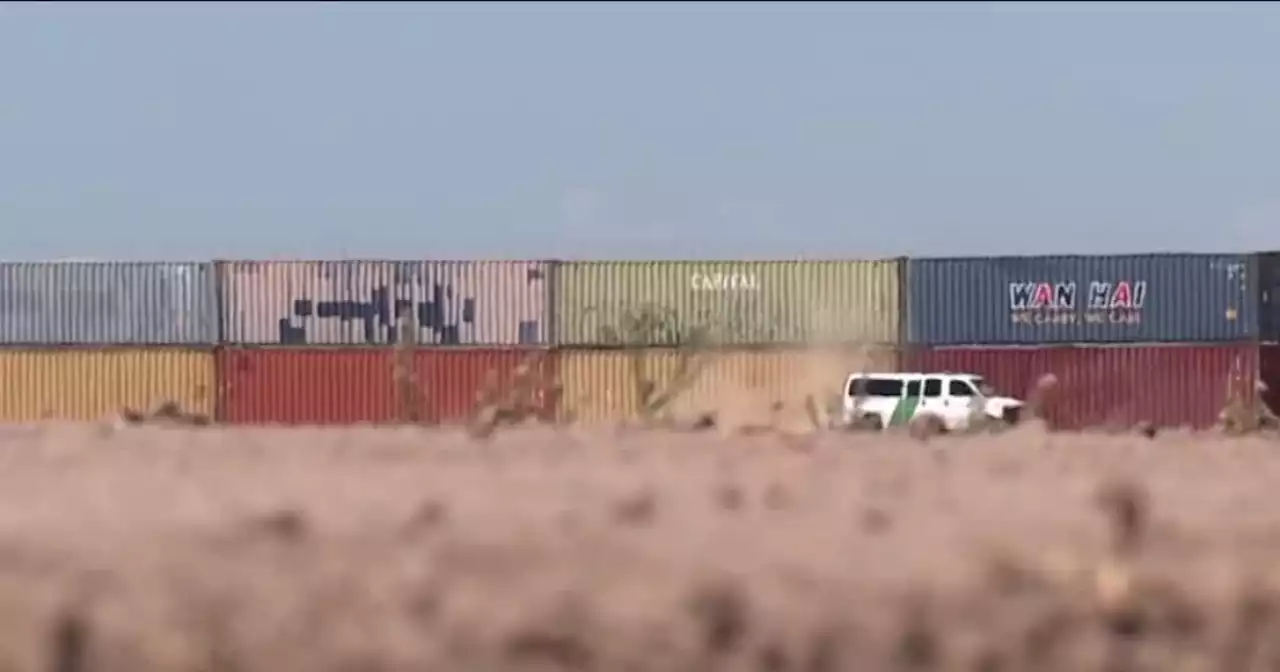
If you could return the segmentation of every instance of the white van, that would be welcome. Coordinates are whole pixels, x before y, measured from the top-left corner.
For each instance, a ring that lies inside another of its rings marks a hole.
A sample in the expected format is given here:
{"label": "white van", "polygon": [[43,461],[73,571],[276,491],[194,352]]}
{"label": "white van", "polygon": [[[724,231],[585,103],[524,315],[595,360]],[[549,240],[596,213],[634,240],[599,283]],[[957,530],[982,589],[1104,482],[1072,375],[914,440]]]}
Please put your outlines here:
{"label": "white van", "polygon": [[871,425],[879,429],[907,424],[918,415],[928,413],[937,416],[948,431],[968,428],[972,415],[980,412],[992,418],[1015,423],[1023,402],[1009,397],[991,396],[981,376],[961,373],[860,373],[848,376],[844,390],[844,422],[846,426]]}

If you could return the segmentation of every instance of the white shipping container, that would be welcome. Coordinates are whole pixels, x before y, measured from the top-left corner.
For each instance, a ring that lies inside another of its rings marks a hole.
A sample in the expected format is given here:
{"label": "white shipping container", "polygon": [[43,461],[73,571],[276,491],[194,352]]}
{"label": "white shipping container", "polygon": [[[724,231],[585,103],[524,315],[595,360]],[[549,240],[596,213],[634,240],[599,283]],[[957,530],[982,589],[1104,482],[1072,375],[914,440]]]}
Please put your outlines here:
{"label": "white shipping container", "polygon": [[537,261],[433,262],[343,261],[268,261],[260,262],[220,262],[220,281],[226,342],[234,344],[333,345],[377,345],[397,342],[396,316],[407,310],[417,328],[416,339],[419,344],[450,345],[538,345],[546,342],[549,263]]}

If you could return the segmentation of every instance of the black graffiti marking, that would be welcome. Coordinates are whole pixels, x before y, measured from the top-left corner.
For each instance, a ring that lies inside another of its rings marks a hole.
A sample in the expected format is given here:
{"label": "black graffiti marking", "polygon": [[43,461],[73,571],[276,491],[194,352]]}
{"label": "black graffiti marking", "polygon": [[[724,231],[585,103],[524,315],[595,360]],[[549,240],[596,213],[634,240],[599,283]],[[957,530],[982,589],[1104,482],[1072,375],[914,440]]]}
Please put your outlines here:
{"label": "black graffiti marking", "polygon": [[[335,301],[316,301],[304,298],[294,300],[291,315],[279,319],[279,340],[280,344],[299,345],[308,343],[305,326],[293,326],[293,318],[337,319],[346,322],[358,321],[363,323],[363,338],[366,343],[396,343],[398,338],[397,318],[408,312],[414,317],[419,334],[425,331],[430,335],[426,342],[444,345],[462,345],[460,327],[474,326],[476,317],[476,298],[470,297],[456,298],[453,286],[433,283],[430,290],[430,299],[416,303],[402,299],[394,299],[388,286],[384,285],[371,289],[368,301],[339,300]],[[520,321],[518,339],[521,344],[535,344],[539,337],[539,322],[535,321]]]}

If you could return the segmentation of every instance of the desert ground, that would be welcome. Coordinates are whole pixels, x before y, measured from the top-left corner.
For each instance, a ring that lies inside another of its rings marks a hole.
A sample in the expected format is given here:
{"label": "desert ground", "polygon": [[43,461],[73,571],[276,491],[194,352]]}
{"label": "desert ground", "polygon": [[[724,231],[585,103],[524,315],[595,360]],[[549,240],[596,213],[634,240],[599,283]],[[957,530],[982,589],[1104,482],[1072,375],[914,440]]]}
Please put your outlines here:
{"label": "desert ground", "polygon": [[461,431],[413,428],[253,429],[47,424],[0,430],[0,670],[56,672],[597,671],[694,671],[1063,670],[1270,670],[1280,665],[1280,444],[1264,436],[1053,434],[1030,425],[995,435],[918,438],[901,434],[759,434],[559,428],[507,429],[480,441]]}

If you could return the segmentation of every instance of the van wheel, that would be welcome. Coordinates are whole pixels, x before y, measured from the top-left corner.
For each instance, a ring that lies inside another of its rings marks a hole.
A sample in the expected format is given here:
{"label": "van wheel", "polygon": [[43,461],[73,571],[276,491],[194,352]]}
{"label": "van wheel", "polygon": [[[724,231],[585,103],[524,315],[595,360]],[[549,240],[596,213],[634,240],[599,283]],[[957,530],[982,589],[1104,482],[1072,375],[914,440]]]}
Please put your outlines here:
{"label": "van wheel", "polygon": [[883,430],[883,423],[879,415],[869,414],[863,415],[857,418],[849,425],[849,429],[853,431],[879,431]]}
{"label": "van wheel", "polygon": [[936,415],[931,413],[926,413],[913,418],[909,424],[909,432],[911,436],[923,440],[946,433],[946,426],[942,419]]}

